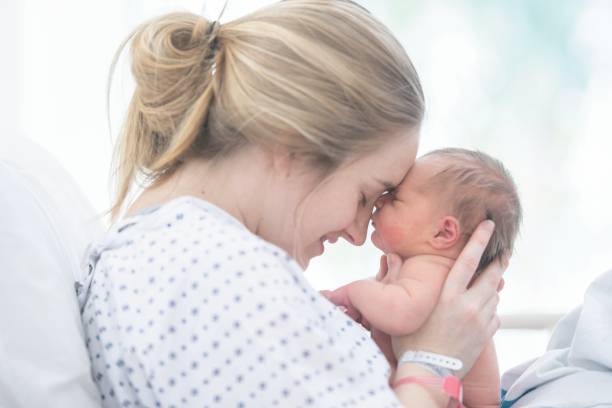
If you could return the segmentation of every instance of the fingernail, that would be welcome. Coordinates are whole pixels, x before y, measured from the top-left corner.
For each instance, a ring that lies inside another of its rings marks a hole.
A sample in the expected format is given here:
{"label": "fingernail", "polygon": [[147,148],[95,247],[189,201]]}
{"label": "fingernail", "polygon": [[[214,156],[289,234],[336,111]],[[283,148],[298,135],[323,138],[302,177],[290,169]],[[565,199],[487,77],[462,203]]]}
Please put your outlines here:
{"label": "fingernail", "polygon": [[485,228],[489,231],[493,231],[495,227],[495,223],[491,220],[486,220],[485,223]]}

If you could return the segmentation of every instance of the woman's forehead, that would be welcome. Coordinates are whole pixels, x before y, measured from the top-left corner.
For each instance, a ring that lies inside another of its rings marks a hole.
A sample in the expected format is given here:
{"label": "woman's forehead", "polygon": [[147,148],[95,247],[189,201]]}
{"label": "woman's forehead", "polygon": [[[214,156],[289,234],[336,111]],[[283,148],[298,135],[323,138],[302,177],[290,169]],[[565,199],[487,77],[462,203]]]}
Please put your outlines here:
{"label": "woman's forehead", "polygon": [[382,145],[376,150],[347,163],[345,170],[349,171],[355,177],[370,184],[375,183],[386,189],[396,187],[404,178],[413,164],[415,159],[418,146],[418,137],[413,134],[406,134],[394,138]]}
{"label": "woman's forehead", "polygon": [[[379,179],[392,187],[398,185],[406,176],[414,165],[418,146],[418,135],[407,135],[396,139],[392,143],[388,143],[379,158],[381,167]],[[385,178],[381,178],[384,174]]]}

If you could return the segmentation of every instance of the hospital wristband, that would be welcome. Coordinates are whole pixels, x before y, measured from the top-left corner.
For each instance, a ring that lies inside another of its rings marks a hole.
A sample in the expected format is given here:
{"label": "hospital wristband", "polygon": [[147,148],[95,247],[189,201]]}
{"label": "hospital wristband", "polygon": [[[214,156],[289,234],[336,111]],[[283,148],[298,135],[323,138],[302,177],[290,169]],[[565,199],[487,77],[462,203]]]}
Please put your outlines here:
{"label": "hospital wristband", "polygon": [[443,378],[435,377],[413,376],[407,376],[395,381],[392,385],[393,389],[405,384],[416,384],[424,386],[432,386],[439,387],[442,391],[445,394],[458,403],[458,407],[462,408],[465,406],[462,404],[463,394],[463,390],[461,382],[456,376],[448,376]]}
{"label": "hospital wristband", "polygon": [[404,353],[398,360],[398,366],[399,366],[405,363],[418,363],[427,366],[430,370],[443,377],[453,372],[460,370],[463,366],[461,360],[451,357],[430,352],[409,350]]}
{"label": "hospital wristband", "polygon": [[413,364],[421,367],[425,369],[435,375],[439,377],[444,377],[449,376],[454,374],[454,371],[451,370],[447,368],[438,366],[433,364],[421,362],[412,362],[411,360],[410,364]]}

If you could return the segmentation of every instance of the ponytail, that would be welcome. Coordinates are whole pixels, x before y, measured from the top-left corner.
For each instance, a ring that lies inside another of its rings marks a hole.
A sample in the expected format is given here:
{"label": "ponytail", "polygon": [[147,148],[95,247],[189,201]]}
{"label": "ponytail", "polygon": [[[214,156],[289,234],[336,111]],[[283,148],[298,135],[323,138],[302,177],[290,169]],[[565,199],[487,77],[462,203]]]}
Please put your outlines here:
{"label": "ponytail", "polygon": [[130,184],[140,170],[150,177],[171,173],[190,149],[204,128],[211,103],[219,85],[212,72],[217,70],[221,60],[220,49],[220,25],[190,13],[174,13],[145,22],[133,32],[131,45],[132,73],[137,85],[130,102],[114,160],[122,159],[120,163],[115,162],[119,187],[115,204],[110,211],[114,219],[130,189]]}

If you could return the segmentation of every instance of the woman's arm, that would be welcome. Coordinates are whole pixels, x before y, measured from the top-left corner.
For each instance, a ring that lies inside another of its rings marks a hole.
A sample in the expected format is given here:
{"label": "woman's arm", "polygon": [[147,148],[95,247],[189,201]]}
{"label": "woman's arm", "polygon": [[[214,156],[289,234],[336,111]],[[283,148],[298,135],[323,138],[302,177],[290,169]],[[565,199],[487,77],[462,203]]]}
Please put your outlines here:
{"label": "woman's arm", "polygon": [[[450,398],[444,394],[438,389],[434,387],[427,387],[417,384],[404,384],[395,388],[394,390],[399,400],[407,407],[432,408],[447,407]],[[399,367],[395,376],[395,380],[402,378],[413,376],[424,376],[428,377],[432,375],[430,371],[418,365],[406,363]]]}
{"label": "woman's arm", "polygon": [[499,407],[500,401],[500,375],[494,343],[491,339],[476,361],[474,365],[464,379],[464,402],[473,408],[492,408]]}

